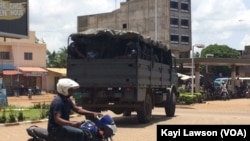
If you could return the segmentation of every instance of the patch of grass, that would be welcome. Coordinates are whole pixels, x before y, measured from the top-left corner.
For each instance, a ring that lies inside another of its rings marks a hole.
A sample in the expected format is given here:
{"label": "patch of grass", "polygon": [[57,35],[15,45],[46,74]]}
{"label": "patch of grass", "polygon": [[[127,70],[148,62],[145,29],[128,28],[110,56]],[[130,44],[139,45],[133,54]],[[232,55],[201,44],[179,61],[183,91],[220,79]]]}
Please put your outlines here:
{"label": "patch of grass", "polygon": [[37,105],[27,108],[18,107],[11,105],[0,110],[0,123],[10,122],[25,121],[30,121],[42,119],[46,119],[48,116],[49,105],[40,104],[40,106],[37,106]]}
{"label": "patch of grass", "polygon": [[23,114],[25,118],[25,120],[36,120],[40,119],[41,113],[43,109],[28,109],[30,110],[25,110],[24,109]]}

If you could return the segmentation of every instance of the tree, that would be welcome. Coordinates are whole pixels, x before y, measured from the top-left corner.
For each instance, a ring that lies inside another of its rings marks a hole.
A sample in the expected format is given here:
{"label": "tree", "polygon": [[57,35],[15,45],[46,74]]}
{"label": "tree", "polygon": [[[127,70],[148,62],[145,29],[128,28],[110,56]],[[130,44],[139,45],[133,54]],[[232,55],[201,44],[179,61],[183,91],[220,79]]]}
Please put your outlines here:
{"label": "tree", "polygon": [[[48,50],[46,50],[46,65],[47,67],[58,68],[65,68],[66,66],[67,52],[67,48],[65,47],[63,47],[58,50],[60,51],[54,52],[56,51],[51,52]],[[45,44],[45,41],[42,39],[37,38],[39,37],[35,37],[35,43],[39,44],[40,43]]]}
{"label": "tree", "polygon": [[57,54],[57,67],[62,68],[66,68],[67,64],[67,48],[65,47],[62,48],[61,47]]}
{"label": "tree", "polygon": [[60,47],[59,51],[55,52],[56,51],[50,52],[48,49],[46,52],[47,58],[46,56],[47,60],[47,67],[56,68],[65,68],[67,64],[67,48],[65,47],[61,48]]}
{"label": "tree", "polygon": [[[231,48],[226,45],[223,45],[213,44],[206,47],[207,48],[202,49],[201,53],[201,57],[206,58],[206,54],[214,54],[212,55],[216,58],[238,58],[240,57],[240,53],[235,49]],[[230,66],[211,66],[209,67],[211,71],[214,75],[218,75],[222,73],[223,76],[231,76],[231,70]],[[201,72],[204,73],[205,73],[206,66],[202,66],[201,68]]]}
{"label": "tree", "polygon": [[236,50],[231,48],[226,45],[222,45],[212,44],[214,45],[210,45],[203,49],[202,49],[201,53],[201,57],[204,57],[205,59],[207,53],[208,54],[212,54],[215,56],[213,57],[222,58],[239,58],[240,56],[239,52]]}

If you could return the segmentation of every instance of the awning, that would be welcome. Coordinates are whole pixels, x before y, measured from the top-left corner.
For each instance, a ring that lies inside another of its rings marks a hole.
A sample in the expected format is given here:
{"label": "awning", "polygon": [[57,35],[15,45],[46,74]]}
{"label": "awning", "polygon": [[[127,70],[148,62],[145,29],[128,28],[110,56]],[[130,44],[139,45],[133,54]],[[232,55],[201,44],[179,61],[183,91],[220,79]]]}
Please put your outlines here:
{"label": "awning", "polygon": [[[193,77],[185,74],[177,73],[178,77],[180,77],[181,80],[185,80],[192,79],[192,78]],[[200,77],[202,77],[204,76],[200,74]],[[193,76],[194,79],[196,77],[194,76]]]}
{"label": "awning", "polygon": [[47,68],[48,71],[54,72],[59,74],[63,76],[66,76],[66,68]]}
{"label": "awning", "polygon": [[192,76],[186,75],[185,74],[177,73],[178,77],[180,77],[181,80],[187,80],[191,78],[192,78]]}
{"label": "awning", "polygon": [[22,73],[16,70],[3,70],[3,75],[17,75]]}
{"label": "awning", "polygon": [[40,67],[18,67],[18,68],[22,73],[24,76],[46,76],[48,71]]}

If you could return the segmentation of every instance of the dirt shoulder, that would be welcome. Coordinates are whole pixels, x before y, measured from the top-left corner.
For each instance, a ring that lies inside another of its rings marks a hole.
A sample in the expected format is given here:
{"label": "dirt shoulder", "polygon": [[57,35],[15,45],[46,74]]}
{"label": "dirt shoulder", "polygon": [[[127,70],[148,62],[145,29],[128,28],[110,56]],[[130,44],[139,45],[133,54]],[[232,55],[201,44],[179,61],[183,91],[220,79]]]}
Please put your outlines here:
{"label": "dirt shoulder", "polygon": [[12,96],[8,97],[8,105],[13,105],[19,107],[29,107],[35,105],[33,104],[42,103],[50,103],[56,95],[57,94],[47,93],[45,94],[37,95],[33,95],[31,99],[28,98],[28,96],[18,96],[20,97]]}

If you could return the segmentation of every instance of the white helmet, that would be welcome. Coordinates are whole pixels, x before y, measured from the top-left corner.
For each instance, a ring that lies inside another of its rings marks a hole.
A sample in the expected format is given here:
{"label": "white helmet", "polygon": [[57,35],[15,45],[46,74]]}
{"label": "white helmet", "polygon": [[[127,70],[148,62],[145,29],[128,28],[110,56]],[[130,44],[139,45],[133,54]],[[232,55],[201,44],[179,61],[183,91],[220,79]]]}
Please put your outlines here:
{"label": "white helmet", "polygon": [[58,80],[57,85],[57,92],[65,96],[68,96],[69,95],[68,90],[69,88],[73,88],[75,89],[79,88],[79,84],[73,80],[68,78],[62,78]]}

